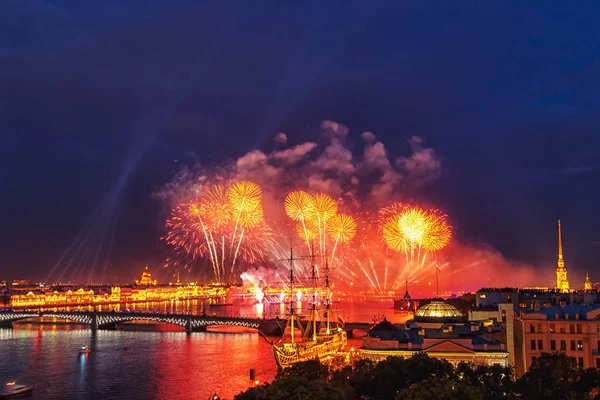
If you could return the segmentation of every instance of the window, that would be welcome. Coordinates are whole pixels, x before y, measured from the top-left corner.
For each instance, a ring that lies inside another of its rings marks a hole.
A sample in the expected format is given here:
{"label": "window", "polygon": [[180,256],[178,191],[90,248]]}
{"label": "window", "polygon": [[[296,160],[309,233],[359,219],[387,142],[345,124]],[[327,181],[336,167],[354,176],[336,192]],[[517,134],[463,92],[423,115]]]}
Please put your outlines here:
{"label": "window", "polygon": [[584,366],[584,361],[583,357],[578,357],[578,366],[581,368],[585,367]]}
{"label": "window", "polygon": [[542,332],[542,326],[539,322],[537,325],[536,332]]}
{"label": "window", "polygon": [[596,368],[600,368],[600,358],[596,358]]}
{"label": "window", "polygon": [[577,343],[577,350],[579,351],[583,351],[583,342],[582,340],[578,340]]}
{"label": "window", "polygon": [[531,350],[536,350],[536,342],[535,340],[531,340]]}
{"label": "window", "polygon": [[598,343],[598,351],[600,351],[600,341],[599,339],[597,345]]}
{"label": "window", "polygon": [[595,327],[597,328],[597,333],[600,333],[600,326]]}
{"label": "window", "polygon": [[556,351],[556,342],[555,340],[551,340],[550,343],[550,350],[552,351]]}
{"label": "window", "polygon": [[582,332],[582,324],[577,324],[577,333],[581,334]]}
{"label": "window", "polygon": [[555,324],[550,324],[549,327],[549,332],[553,333],[554,331],[555,333]]}
{"label": "window", "polygon": [[560,350],[562,351],[566,351],[566,342],[565,340],[561,340],[560,343]]}
{"label": "window", "polygon": [[564,326],[560,326],[560,333],[565,333],[565,327]]}
{"label": "window", "polygon": [[543,351],[543,340],[538,340],[538,350]]}
{"label": "window", "polygon": [[530,324],[530,333],[535,333],[535,329],[533,324]]}
{"label": "window", "polygon": [[575,326],[574,324],[570,324],[569,327],[569,332],[571,333],[575,333]]}
{"label": "window", "polygon": [[570,340],[570,350],[575,351],[576,349],[576,341],[574,340]]}

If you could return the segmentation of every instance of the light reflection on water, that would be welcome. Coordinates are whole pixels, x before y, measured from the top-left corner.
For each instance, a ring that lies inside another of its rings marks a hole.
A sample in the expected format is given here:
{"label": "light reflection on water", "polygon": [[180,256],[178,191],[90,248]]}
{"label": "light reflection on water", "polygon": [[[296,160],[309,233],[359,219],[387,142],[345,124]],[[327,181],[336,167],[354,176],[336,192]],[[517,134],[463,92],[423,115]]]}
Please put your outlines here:
{"label": "light reflection on water", "polygon": [[[94,333],[88,330],[50,329],[46,326],[23,325],[15,329],[0,329],[0,352],[2,359],[0,366],[0,382],[15,380],[24,383],[33,383],[35,387],[33,399],[99,399],[132,398],[171,399],[207,398],[214,391],[229,398],[249,385],[249,368],[255,368],[258,378],[263,381],[272,379],[276,372],[270,346],[256,334],[195,333],[191,335],[180,333],[101,331]],[[79,348],[87,344],[93,351],[88,354],[79,354]]]}
{"label": "light reflection on water", "polygon": [[[35,388],[32,399],[97,399],[140,398],[177,400],[194,398],[205,399],[214,392],[229,399],[250,385],[249,368],[255,368],[257,378],[262,382],[271,380],[277,371],[270,346],[255,333],[245,334],[208,333],[158,332],[99,331],[95,333],[78,325],[19,324],[13,329],[0,329],[0,383],[10,380],[33,384]],[[350,303],[342,305],[340,313],[346,321],[371,321],[374,317],[381,318],[385,315],[389,320],[399,322],[407,317],[390,309],[390,304],[382,303],[366,304]],[[250,304],[242,307],[222,306],[210,306],[210,311],[228,315],[247,315],[260,312],[266,315],[280,311],[283,307],[276,305],[258,306]],[[93,352],[81,355],[78,350],[84,345],[88,345]],[[349,344],[358,348],[359,342],[354,340]],[[203,304],[196,304],[197,308],[203,309]]]}

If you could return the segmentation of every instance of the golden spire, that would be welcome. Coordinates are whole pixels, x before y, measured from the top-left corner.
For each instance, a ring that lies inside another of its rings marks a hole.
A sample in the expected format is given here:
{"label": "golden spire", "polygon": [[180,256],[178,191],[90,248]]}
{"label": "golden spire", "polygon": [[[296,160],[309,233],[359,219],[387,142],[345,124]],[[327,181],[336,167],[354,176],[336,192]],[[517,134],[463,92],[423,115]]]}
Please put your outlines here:
{"label": "golden spire", "polygon": [[561,223],[559,218],[558,223],[558,268],[564,268],[563,250],[562,247],[562,238]]}
{"label": "golden spire", "polygon": [[593,286],[592,282],[591,282],[589,277],[589,273],[586,272],[586,279],[584,283],[584,291],[591,291],[593,290]]}
{"label": "golden spire", "polygon": [[556,272],[556,288],[561,292],[566,293],[570,291],[569,283],[567,277],[567,270],[566,270],[563,256],[562,243],[562,237],[561,224],[559,219],[558,221],[558,264]]}

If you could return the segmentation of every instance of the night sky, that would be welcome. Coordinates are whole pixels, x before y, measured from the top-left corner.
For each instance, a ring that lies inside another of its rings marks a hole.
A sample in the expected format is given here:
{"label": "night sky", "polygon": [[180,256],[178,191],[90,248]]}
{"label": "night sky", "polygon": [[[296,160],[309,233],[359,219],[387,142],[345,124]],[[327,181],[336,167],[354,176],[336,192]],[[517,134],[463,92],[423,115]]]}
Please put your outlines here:
{"label": "night sky", "polygon": [[[509,261],[523,262],[541,270],[556,268],[556,218],[563,221],[566,264],[572,284],[580,286],[586,270],[600,282],[600,139],[600,27],[598,2],[527,1],[401,1],[345,1],[339,9],[331,2],[292,2],[96,1],[3,0],[0,9],[0,278],[44,279],[52,275],[68,279],[78,265],[95,265],[94,279],[131,279],[147,264],[158,272],[166,253],[160,239],[167,207],[153,195],[184,166],[219,163],[272,145],[271,137],[285,131],[291,143],[305,142],[323,120],[339,121],[350,128],[350,137],[359,142],[362,131],[373,131],[391,154],[406,154],[408,137],[421,136],[442,164],[441,177],[413,196],[433,204],[449,213],[459,242],[492,245]],[[87,260],[74,259],[68,270],[69,259],[80,244]]]}

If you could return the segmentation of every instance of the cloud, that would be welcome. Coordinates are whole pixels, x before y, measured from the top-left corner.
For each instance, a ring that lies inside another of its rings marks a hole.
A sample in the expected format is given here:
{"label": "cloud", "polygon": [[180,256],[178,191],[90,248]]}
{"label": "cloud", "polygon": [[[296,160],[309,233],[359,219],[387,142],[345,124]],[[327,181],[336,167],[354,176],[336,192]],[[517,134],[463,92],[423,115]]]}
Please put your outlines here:
{"label": "cloud", "polygon": [[361,136],[364,141],[368,143],[371,143],[375,141],[376,140],[376,136],[371,132],[363,132]]}
{"label": "cloud", "polygon": [[375,171],[380,173],[378,182],[374,184],[370,192],[372,199],[377,203],[385,202],[391,198],[395,190],[403,179],[403,175],[395,170],[389,159],[385,147],[382,142],[377,142],[373,144],[367,144],[364,150],[362,168],[367,174]]}
{"label": "cloud", "polygon": [[396,160],[396,164],[404,173],[409,181],[413,184],[423,185],[431,182],[437,179],[441,176],[441,164],[432,148],[422,148],[423,140],[421,137],[415,136],[408,140],[413,153],[410,157],[400,157]]}
{"label": "cloud", "polygon": [[330,145],[327,146],[321,155],[313,164],[314,167],[322,171],[329,171],[344,175],[352,174],[356,168],[352,153],[342,142],[337,139],[333,138]]}
{"label": "cloud", "polygon": [[312,151],[317,147],[317,144],[312,142],[306,142],[289,149],[277,151],[275,151],[269,155],[269,159],[280,160],[284,161],[288,164],[295,164],[303,159]]}
{"label": "cloud", "polygon": [[254,167],[264,164],[267,162],[267,157],[262,151],[258,150],[253,151],[249,152],[237,160],[236,165],[239,170],[255,168]]}
{"label": "cloud", "polygon": [[286,134],[281,132],[279,133],[273,137],[273,139],[276,143],[281,144],[286,144],[288,139]]}
{"label": "cloud", "polygon": [[236,165],[238,174],[237,177],[241,179],[248,179],[261,181],[264,179],[274,179],[279,175],[280,171],[278,168],[268,164],[268,158],[261,150],[253,150],[237,160]]}
{"label": "cloud", "polygon": [[337,179],[329,178],[324,178],[324,176],[320,174],[316,174],[308,177],[308,187],[311,191],[315,192],[326,193],[334,197],[338,197],[343,194],[343,190],[341,184]]}
{"label": "cloud", "polygon": [[[413,136],[409,141],[412,151],[411,155],[399,158],[394,162],[383,142],[376,140],[376,136],[370,132],[363,132],[361,136],[365,145],[354,155],[347,142],[348,128],[342,124],[332,121],[324,121],[321,125],[323,129],[323,134],[328,140],[324,146],[314,142],[304,142],[290,148],[275,148],[270,154],[258,149],[251,151],[229,164],[210,171],[202,170],[188,170],[175,180],[174,187],[186,186],[182,182],[194,182],[194,190],[186,190],[200,196],[204,186],[197,177],[202,175],[205,183],[219,177],[224,181],[247,179],[254,181],[263,187],[263,193],[279,204],[289,191],[298,189],[325,193],[358,207],[380,206],[395,199],[395,195],[410,185],[430,182],[440,176],[441,165],[432,148],[423,148],[423,138]],[[288,139],[287,135],[280,133],[272,138],[280,146],[286,145]],[[181,196],[170,196],[177,199]]]}
{"label": "cloud", "polygon": [[327,137],[334,138],[334,137],[343,138],[347,137],[349,130],[345,125],[339,123],[334,121],[326,120],[321,123],[321,129],[323,130],[323,134]]}

